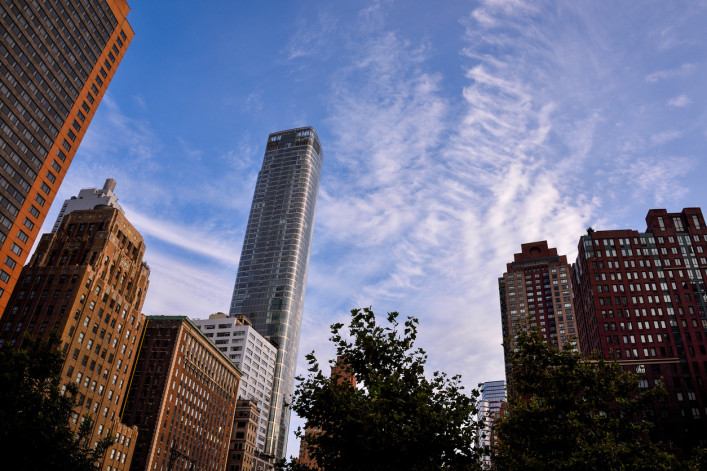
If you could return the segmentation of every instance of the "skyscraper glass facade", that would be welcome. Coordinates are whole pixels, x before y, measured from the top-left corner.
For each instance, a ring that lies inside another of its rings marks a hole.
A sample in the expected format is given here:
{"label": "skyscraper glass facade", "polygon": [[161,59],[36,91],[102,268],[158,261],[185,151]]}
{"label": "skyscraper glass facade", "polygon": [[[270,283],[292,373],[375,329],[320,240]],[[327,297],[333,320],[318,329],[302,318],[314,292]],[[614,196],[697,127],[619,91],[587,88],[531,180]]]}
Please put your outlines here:
{"label": "skyscraper glass facade", "polygon": [[266,452],[279,457],[284,457],[286,449],[290,412],[284,405],[292,397],[310,249],[318,190],[322,166],[323,156],[317,135],[312,127],[277,132],[269,136],[263,163],[257,182],[246,232],[230,309],[230,316],[242,314],[248,317],[257,331],[277,346],[277,358],[266,440]]}

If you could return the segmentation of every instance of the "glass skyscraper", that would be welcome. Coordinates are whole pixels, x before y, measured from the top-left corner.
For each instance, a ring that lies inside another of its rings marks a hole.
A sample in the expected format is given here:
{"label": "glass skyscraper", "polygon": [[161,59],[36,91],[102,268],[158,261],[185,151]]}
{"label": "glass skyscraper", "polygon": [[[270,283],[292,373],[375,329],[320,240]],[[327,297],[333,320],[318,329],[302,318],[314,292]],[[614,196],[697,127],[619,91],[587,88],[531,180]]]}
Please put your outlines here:
{"label": "glass skyscraper", "polygon": [[277,357],[270,411],[266,434],[266,452],[277,457],[285,457],[290,415],[290,410],[283,405],[292,398],[306,283],[309,256],[323,155],[317,135],[313,128],[307,127],[272,133],[268,139],[263,163],[257,182],[246,232],[230,309],[230,316],[245,314],[257,331],[277,347]]}

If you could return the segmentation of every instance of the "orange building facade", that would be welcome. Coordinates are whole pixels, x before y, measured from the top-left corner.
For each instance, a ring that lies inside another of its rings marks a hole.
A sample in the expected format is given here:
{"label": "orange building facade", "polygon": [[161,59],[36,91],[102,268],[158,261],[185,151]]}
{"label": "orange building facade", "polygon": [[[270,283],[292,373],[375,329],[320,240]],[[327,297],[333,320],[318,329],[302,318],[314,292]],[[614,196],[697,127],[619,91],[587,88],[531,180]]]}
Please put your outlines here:
{"label": "orange building facade", "polygon": [[0,313],[5,310],[10,295],[68,168],[104,94],[117,69],[134,34],[126,19],[129,9],[126,0],[99,0],[63,2],[56,0],[42,0],[0,5],[0,124]]}

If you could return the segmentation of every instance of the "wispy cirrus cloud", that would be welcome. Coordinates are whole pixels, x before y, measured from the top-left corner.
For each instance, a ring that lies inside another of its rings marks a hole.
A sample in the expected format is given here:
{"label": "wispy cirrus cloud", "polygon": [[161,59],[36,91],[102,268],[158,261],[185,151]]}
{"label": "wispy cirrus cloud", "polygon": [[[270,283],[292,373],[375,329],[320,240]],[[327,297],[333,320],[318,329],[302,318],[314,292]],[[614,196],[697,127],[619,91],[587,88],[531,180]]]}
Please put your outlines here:
{"label": "wispy cirrus cloud", "polygon": [[651,83],[656,83],[663,80],[671,78],[688,76],[690,74],[694,71],[696,67],[694,63],[684,63],[680,67],[671,69],[666,69],[653,72],[645,76],[645,81]]}
{"label": "wispy cirrus cloud", "polygon": [[684,132],[680,130],[666,130],[650,136],[650,141],[652,145],[662,145],[675,140],[683,136]]}
{"label": "wispy cirrus cloud", "polygon": [[683,157],[662,157],[660,158],[641,158],[630,161],[624,166],[618,167],[609,178],[617,185],[628,185],[634,198],[644,201],[651,205],[661,206],[674,199],[684,197],[690,190],[679,182],[691,172],[694,165],[691,159]]}
{"label": "wispy cirrus cloud", "polygon": [[322,54],[326,47],[328,35],[337,27],[338,20],[325,10],[320,10],[315,14],[309,9],[305,17],[304,15],[297,20],[297,30],[290,38],[286,46],[286,54],[289,61]]}
{"label": "wispy cirrus cloud", "polygon": [[218,234],[217,228],[206,226],[201,222],[197,224],[178,224],[171,220],[160,219],[154,215],[147,215],[135,208],[126,205],[124,209],[131,222],[142,234],[181,250],[210,258],[211,261],[232,266],[237,265],[240,249],[228,234]]}

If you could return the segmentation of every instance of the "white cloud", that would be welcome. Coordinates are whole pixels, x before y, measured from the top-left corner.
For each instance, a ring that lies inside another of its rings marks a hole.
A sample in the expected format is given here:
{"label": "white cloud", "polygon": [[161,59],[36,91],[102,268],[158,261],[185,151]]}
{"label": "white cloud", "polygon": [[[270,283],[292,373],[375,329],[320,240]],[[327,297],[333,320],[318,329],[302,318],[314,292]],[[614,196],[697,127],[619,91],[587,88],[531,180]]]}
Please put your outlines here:
{"label": "white cloud", "polygon": [[662,145],[675,140],[683,136],[683,131],[677,130],[666,130],[650,136],[650,141],[652,145],[657,146]]}
{"label": "white cloud", "polygon": [[322,54],[322,50],[326,47],[328,35],[337,27],[338,20],[325,11],[317,11],[316,18],[312,18],[314,12],[310,9],[307,9],[306,13],[301,16],[297,22],[297,30],[287,43],[286,48],[287,59],[290,61]]}
{"label": "white cloud", "polygon": [[683,94],[668,100],[667,105],[673,107],[685,107],[691,104],[692,102],[689,97],[686,96],[688,95]]}
{"label": "white cloud", "polygon": [[148,240],[145,260],[151,268],[150,285],[143,308],[144,312],[149,315],[184,315],[196,318],[204,318],[215,312],[228,312],[233,284],[235,280],[236,265],[224,266],[190,261],[171,252],[164,252],[150,245]]}
{"label": "white cloud", "polygon": [[647,202],[646,208],[653,204],[659,206],[679,200],[685,196],[689,190],[687,186],[680,184],[681,180],[692,171],[694,164],[692,160],[684,157],[661,157],[659,158],[642,158],[629,161],[626,166],[619,167],[612,172],[611,180],[616,185],[622,185],[629,188],[634,198]]}
{"label": "white cloud", "polygon": [[160,219],[152,215],[144,214],[134,208],[124,207],[130,221],[141,233],[144,237],[149,236],[185,251],[208,257],[213,261],[230,265],[237,264],[240,252],[240,247],[236,247],[235,241],[221,237],[215,232],[213,227],[205,227],[201,225],[187,225],[177,224],[172,221]]}
{"label": "white cloud", "polygon": [[675,69],[666,69],[654,72],[649,74],[645,76],[645,81],[651,83],[656,83],[663,80],[670,78],[679,77],[683,77],[688,75],[692,73],[695,69],[695,64],[691,63],[686,63]]}

